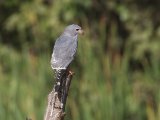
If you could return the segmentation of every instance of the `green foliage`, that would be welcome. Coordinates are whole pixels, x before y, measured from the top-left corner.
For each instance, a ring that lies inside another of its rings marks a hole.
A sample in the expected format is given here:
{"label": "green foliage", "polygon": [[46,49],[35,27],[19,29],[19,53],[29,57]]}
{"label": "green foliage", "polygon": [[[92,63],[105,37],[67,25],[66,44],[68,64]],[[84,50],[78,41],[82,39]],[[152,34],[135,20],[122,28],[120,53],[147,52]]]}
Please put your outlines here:
{"label": "green foliage", "polygon": [[147,120],[160,120],[160,78],[159,80],[160,72],[160,33],[159,0],[152,1],[126,0],[122,2],[110,1],[86,0],[85,2],[81,0],[53,0],[55,1],[47,0],[26,0],[22,2],[19,0],[12,0],[10,1],[2,1],[0,4],[0,64],[0,119],[5,120],[21,120],[27,118],[31,118],[34,120],[42,120],[44,115],[48,94],[52,88],[54,80],[53,73],[50,66],[50,58],[54,42],[63,30],[66,25],[73,23],[80,24],[85,31],[85,36],[79,36],[79,41],[78,52],[75,60],[71,67],[76,73],[72,81],[66,109],[66,120]]}

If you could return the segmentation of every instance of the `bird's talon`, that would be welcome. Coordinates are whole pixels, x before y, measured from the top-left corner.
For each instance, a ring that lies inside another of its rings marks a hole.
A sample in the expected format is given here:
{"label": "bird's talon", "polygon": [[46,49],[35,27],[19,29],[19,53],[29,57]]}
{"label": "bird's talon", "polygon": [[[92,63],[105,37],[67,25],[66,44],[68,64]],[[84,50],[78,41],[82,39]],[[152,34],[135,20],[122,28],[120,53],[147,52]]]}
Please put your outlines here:
{"label": "bird's talon", "polygon": [[74,75],[76,73],[70,70],[68,71],[70,75]]}

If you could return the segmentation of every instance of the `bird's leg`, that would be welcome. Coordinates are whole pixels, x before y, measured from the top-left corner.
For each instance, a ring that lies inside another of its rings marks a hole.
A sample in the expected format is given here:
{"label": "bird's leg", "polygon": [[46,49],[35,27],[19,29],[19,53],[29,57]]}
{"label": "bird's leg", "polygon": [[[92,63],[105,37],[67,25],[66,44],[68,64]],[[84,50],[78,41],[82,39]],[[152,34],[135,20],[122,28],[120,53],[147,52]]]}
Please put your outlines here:
{"label": "bird's leg", "polygon": [[70,75],[74,75],[75,74],[69,67],[67,70],[67,74]]}

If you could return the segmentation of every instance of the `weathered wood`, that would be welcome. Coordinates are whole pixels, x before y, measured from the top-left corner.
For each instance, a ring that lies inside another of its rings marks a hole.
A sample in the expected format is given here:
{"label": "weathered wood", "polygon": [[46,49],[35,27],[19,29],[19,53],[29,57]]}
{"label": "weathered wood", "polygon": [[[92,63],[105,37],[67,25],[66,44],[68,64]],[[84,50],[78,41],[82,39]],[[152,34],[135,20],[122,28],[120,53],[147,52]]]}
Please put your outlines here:
{"label": "weathered wood", "polygon": [[44,115],[44,120],[63,120],[65,115],[65,107],[68,94],[70,85],[72,79],[73,73],[69,72],[68,72],[66,76],[66,78],[65,76],[61,82],[60,90],[59,91],[55,91],[56,85],[53,87],[53,89],[48,96],[48,104],[46,110],[45,117]]}

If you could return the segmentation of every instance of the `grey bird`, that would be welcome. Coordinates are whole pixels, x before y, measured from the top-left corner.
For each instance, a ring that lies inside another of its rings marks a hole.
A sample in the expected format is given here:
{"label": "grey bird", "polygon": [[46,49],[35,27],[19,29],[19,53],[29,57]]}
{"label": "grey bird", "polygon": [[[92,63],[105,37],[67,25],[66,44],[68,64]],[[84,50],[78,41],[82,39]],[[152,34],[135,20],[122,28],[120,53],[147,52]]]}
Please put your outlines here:
{"label": "grey bird", "polygon": [[55,69],[55,73],[56,85],[59,85],[60,87],[61,81],[62,79],[65,74],[66,73],[69,66],[73,60],[77,50],[78,40],[78,34],[82,34],[83,32],[83,31],[80,26],[76,25],[77,24],[74,24],[67,26],[64,31],[56,41],[54,46],[51,60],[51,66],[54,71]]}

